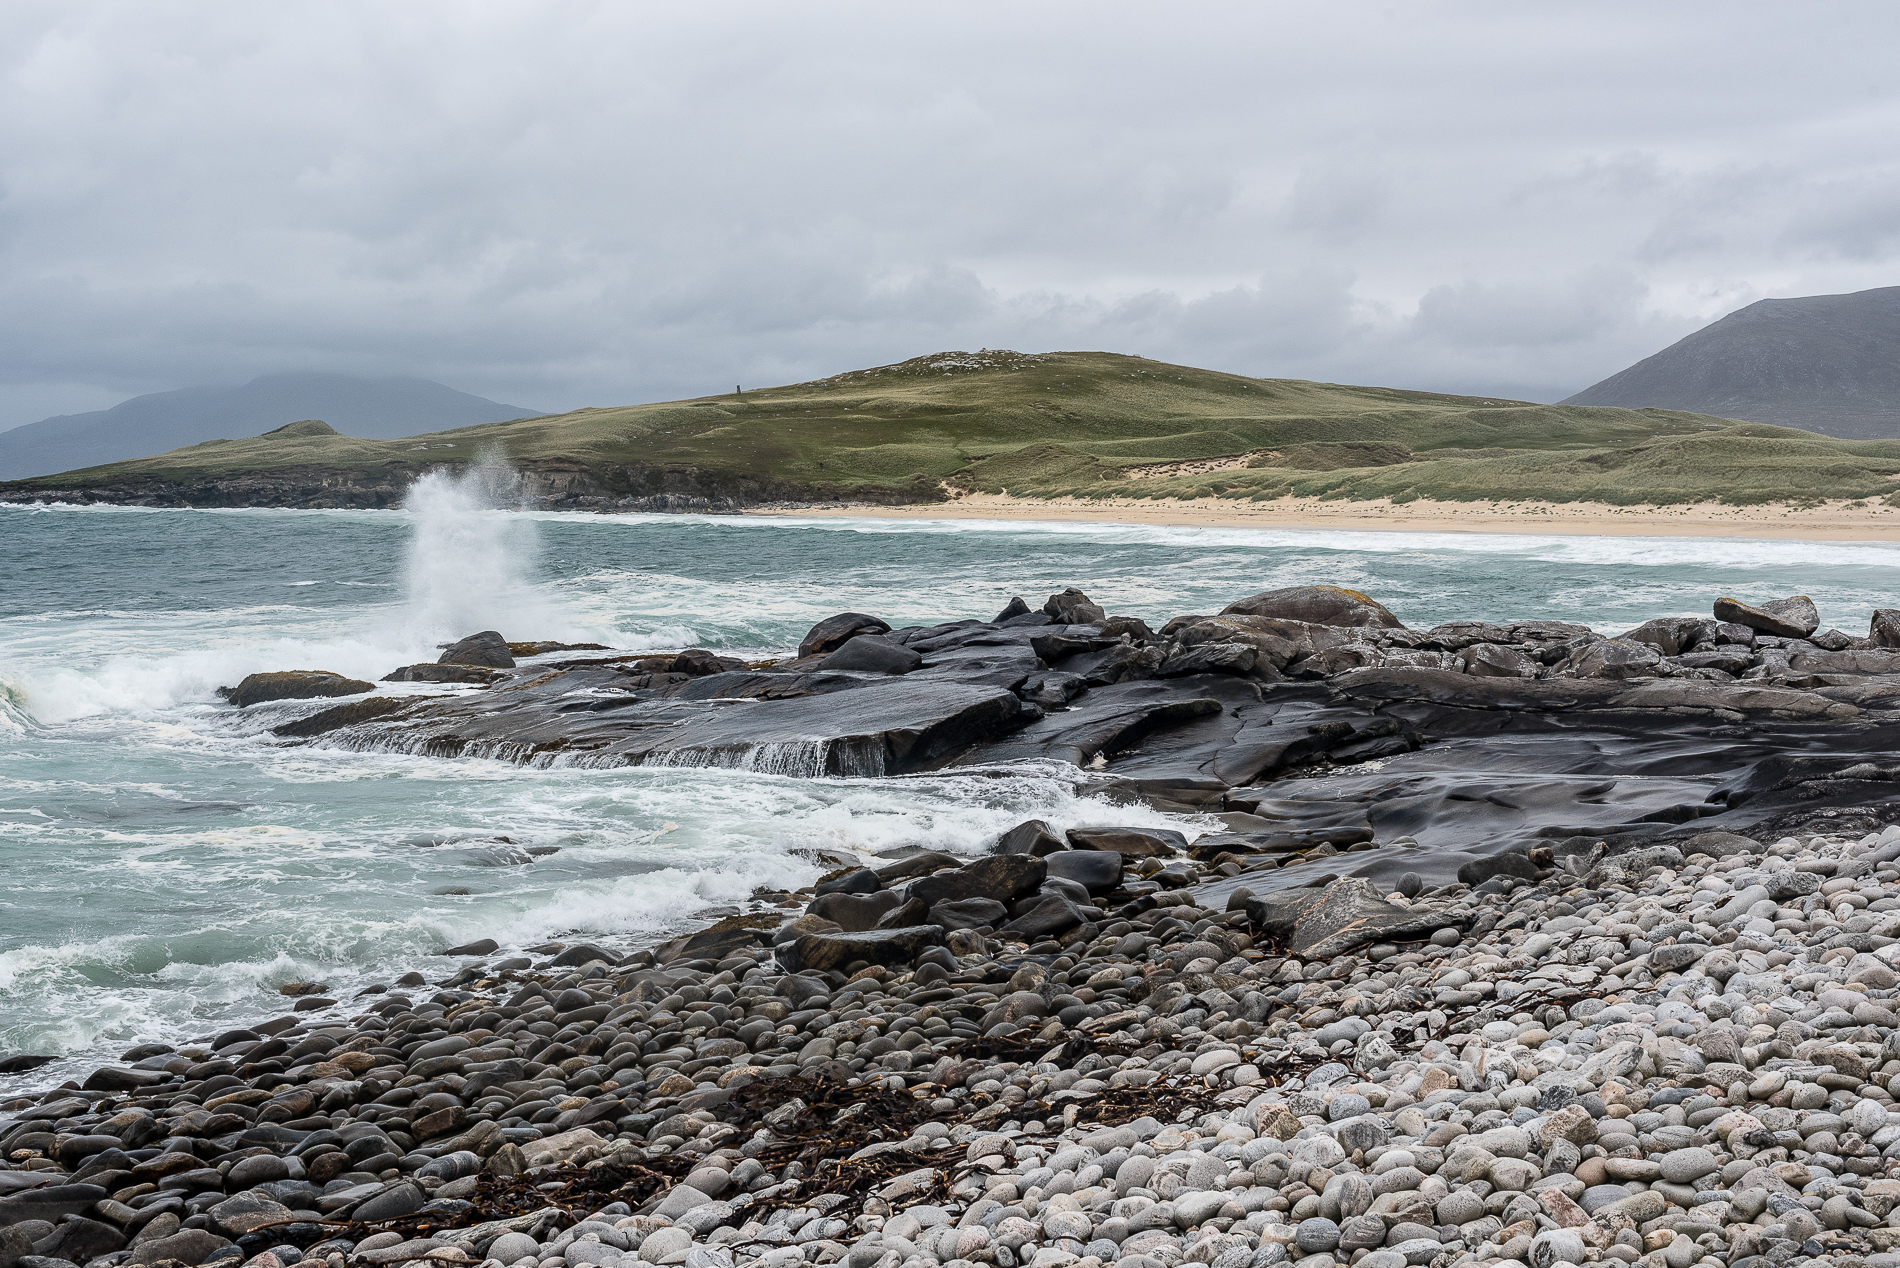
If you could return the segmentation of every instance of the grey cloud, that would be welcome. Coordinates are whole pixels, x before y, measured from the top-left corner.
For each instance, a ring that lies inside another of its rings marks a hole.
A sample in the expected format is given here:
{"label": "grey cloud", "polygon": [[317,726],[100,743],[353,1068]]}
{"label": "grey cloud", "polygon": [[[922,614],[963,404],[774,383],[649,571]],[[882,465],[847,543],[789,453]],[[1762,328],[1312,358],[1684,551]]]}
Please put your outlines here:
{"label": "grey cloud", "polygon": [[24,1],[0,11],[0,425],[100,405],[102,397],[300,368],[433,376],[469,392],[565,409],[807,378],[951,346],[1100,347],[1252,373],[1558,398],[1752,298],[1892,284],[1900,174],[1884,142],[1900,119],[1885,62],[1900,15],[1749,4],[1310,7],[1218,3],[1165,13],[1133,3],[962,6],[938,12],[878,5],[669,7],[570,2],[281,5]]}

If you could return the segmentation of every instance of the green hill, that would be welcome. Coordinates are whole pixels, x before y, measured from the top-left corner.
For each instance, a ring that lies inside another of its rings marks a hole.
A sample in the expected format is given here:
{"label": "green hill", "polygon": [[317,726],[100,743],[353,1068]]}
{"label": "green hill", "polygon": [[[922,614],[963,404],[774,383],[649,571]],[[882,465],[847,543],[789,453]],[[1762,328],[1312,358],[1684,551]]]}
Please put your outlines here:
{"label": "green hill", "polygon": [[1238,376],[1107,353],[944,353],[800,384],[652,405],[589,409],[388,440],[360,440],[308,422],[249,439],[210,441],[150,457],[0,486],[0,497],[74,495],[195,504],[387,505],[427,468],[503,456],[522,471],[531,493],[545,504],[627,508],[838,500],[890,503],[940,500],[958,490],[1004,491],[1027,496],[1276,498],[1281,497],[1597,500],[1619,503],[1810,501],[1887,495],[1900,475],[1900,441],[1847,441],[1682,412],[1571,406]]}

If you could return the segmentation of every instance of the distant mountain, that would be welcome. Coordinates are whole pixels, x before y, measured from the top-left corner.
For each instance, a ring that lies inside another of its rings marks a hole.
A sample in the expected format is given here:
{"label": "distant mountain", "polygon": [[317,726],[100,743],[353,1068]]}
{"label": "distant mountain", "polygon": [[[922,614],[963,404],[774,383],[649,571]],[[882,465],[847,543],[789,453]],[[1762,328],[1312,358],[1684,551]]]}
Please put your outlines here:
{"label": "distant mountain", "polygon": [[362,438],[385,439],[534,416],[537,411],[495,402],[419,378],[363,378],[329,373],[283,373],[262,376],[240,386],[199,386],[135,397],[107,410],[51,418],[0,433],[0,479],[17,479],[142,457],[213,439],[250,437],[302,419],[322,419],[343,434]]}
{"label": "distant mountain", "polygon": [[1841,438],[1900,438],[1900,287],[1886,287],[1849,294],[1762,300],[1741,309],[1566,400],[1561,404],[1672,409],[1806,429]]}

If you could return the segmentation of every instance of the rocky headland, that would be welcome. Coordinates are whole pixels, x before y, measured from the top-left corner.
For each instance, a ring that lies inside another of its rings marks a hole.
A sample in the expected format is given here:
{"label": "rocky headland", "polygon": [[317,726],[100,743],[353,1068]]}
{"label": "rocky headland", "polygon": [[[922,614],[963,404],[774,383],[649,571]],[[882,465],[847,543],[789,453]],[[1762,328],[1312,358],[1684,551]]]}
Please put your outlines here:
{"label": "rocky headland", "polygon": [[[227,697],[285,741],[545,761],[751,766],[807,775],[991,769],[1034,758],[1067,763],[1103,799],[1103,822],[1062,833],[1031,820],[974,860],[918,849],[846,861],[800,892],[763,892],[702,930],[628,954],[586,942],[448,948],[440,974],[412,973],[341,1001],[310,982],[283,1016],[182,1046],[140,1045],[84,1079],[0,1103],[0,1267],[476,1265],[495,1267],[1179,1268],[1480,1266],[1900,1264],[1900,1021],[1900,807],[1894,803],[1900,616],[1882,611],[1865,639],[1822,630],[1810,603],[1717,604],[1708,620],[1654,620],[1616,639],[1552,622],[1410,629],[1366,595],[1322,587],[1268,593],[1152,630],[1069,591],[989,620],[904,631],[855,612],[822,621],[787,662],[748,666],[699,649],[659,657],[474,636],[391,678],[445,690],[384,692],[331,673],[255,675]],[[1179,832],[1116,823],[1113,806],[1137,802],[1190,814]]]}

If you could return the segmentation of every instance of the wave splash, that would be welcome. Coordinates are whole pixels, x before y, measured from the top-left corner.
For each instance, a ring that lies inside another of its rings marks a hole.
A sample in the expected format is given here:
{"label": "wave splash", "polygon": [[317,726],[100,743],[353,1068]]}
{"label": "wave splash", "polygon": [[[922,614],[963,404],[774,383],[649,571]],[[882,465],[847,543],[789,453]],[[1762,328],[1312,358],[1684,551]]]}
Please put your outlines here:
{"label": "wave splash", "polygon": [[406,631],[416,638],[459,638],[484,629],[499,629],[510,638],[540,637],[554,618],[531,584],[540,547],[537,521],[512,513],[523,508],[526,501],[519,474],[497,458],[489,457],[462,471],[434,470],[420,477],[411,488],[404,507],[413,524],[404,562],[407,600],[401,617]]}

